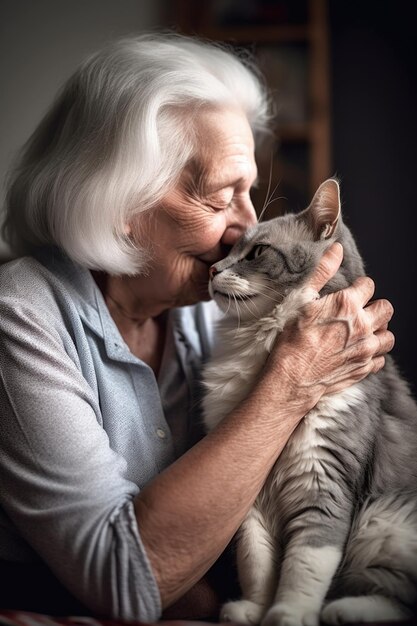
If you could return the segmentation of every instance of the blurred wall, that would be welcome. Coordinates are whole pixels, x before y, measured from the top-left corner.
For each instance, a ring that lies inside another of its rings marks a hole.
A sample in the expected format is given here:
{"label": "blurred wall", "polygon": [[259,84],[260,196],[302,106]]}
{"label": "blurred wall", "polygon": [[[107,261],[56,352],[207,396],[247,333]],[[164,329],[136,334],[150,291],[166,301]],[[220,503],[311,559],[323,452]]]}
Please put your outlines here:
{"label": "blurred wall", "polygon": [[[92,52],[106,41],[115,37],[132,34],[160,26],[162,0],[0,0],[0,184],[1,188],[0,199],[2,207],[4,198],[4,176],[15,153],[31,133],[51,102],[57,90],[88,52]],[[8,253],[5,245],[0,240],[0,257]]]}

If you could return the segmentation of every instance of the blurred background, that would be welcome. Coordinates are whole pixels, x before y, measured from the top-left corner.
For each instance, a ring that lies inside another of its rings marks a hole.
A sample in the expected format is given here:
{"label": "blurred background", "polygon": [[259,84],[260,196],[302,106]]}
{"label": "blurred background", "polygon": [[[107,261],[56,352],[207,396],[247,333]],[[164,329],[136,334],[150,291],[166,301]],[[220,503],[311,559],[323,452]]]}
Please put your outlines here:
{"label": "blurred background", "polygon": [[[261,184],[253,199],[258,209],[264,205],[270,177],[275,200],[269,205],[266,218],[291,210],[300,210],[308,204],[315,189],[328,176],[336,175],[340,179],[344,220],[351,227],[365,261],[367,270],[377,284],[377,296],[389,298],[396,309],[391,326],[398,340],[392,354],[417,395],[417,326],[416,269],[417,247],[414,214],[417,207],[415,164],[417,117],[416,79],[417,43],[414,26],[413,1],[364,0],[360,3],[342,0],[0,0],[0,157],[1,207],[4,200],[4,182],[7,171],[18,150],[42,117],[58,89],[86,55],[113,38],[163,28],[202,36],[249,49],[256,57],[272,92],[276,111],[275,146],[258,154]],[[0,241],[0,259],[6,259],[10,254],[5,243]]]}

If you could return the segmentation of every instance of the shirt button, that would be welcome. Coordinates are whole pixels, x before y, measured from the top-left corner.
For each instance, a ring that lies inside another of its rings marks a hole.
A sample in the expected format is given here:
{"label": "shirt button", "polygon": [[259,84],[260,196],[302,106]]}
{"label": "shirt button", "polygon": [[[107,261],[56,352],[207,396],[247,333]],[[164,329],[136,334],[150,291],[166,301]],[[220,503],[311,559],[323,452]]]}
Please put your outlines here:
{"label": "shirt button", "polygon": [[166,433],[162,428],[158,428],[156,431],[157,436],[161,439],[167,438],[166,437]]}

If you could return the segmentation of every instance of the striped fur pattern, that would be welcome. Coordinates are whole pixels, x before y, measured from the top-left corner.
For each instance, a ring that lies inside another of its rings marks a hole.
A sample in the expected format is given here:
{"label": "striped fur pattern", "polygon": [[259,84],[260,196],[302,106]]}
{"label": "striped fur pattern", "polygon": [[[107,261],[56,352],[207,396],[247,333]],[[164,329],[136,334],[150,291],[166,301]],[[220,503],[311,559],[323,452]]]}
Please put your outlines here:
{"label": "striped fur pattern", "polygon": [[[222,609],[221,620],[266,626],[317,626],[321,620],[328,624],[339,624],[403,619],[414,615],[417,592],[417,406],[391,358],[387,358],[386,366],[382,371],[340,393],[322,398],[300,423],[283,450],[237,536],[236,552],[242,598],[228,602]],[[338,239],[344,246],[344,260],[338,273],[324,289],[323,294],[345,287],[364,272],[362,260],[350,232],[342,222],[338,182],[330,179],[321,185],[308,209],[299,214],[290,214],[256,225],[234,247],[226,258],[215,265],[210,285],[211,294],[225,314],[217,329],[217,339],[212,358],[205,368],[203,381],[206,389],[203,408],[205,428],[209,431],[249,393],[276,339],[286,323],[298,315],[301,307],[319,295],[304,285],[327,246]]]}

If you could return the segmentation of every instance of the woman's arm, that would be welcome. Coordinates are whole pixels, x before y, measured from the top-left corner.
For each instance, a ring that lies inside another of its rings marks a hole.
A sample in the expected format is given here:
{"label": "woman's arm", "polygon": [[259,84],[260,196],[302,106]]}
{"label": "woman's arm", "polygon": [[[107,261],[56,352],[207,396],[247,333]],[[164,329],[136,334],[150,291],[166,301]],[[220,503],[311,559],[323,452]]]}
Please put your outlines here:
{"label": "woman's arm", "polygon": [[[148,622],[159,620],[161,610],[159,591],[138,531],[132,500],[140,489],[129,477],[126,459],[112,448],[108,434],[102,424],[103,414],[97,387],[97,374],[88,359],[90,344],[77,315],[69,322],[73,306],[64,307],[66,326],[63,322],[62,301],[72,303],[65,288],[60,292],[59,281],[42,278],[47,274],[22,260],[10,273],[0,273],[0,501],[1,517],[5,524],[0,524],[0,559],[30,561],[42,560],[70,593],[97,615]],[[125,420],[130,409],[122,404],[122,393],[115,397],[115,419]],[[120,367],[110,368],[129,392],[130,372],[120,378]],[[78,355],[85,352],[82,366]],[[137,466],[147,465],[139,457]],[[134,409],[140,416],[140,406]],[[26,597],[22,588],[22,603]]]}
{"label": "woman's arm", "polygon": [[[378,301],[365,307],[373,293],[373,283],[368,279],[359,279],[353,287],[325,297],[309,305],[301,318],[283,332],[259,382],[250,396],[200,442],[150,483],[135,499],[135,510],[141,534],[159,586],[163,607],[169,606],[200,579],[230,541],[256,497],[273,465],[293,431],[306,412],[315,405],[323,393],[334,393],[360,380],[373,371],[378,371],[384,364],[383,354],[392,348],[394,336],[385,328],[392,314],[392,306],[387,301]],[[342,258],[341,245],[336,245],[325,254],[310,284],[318,292],[337,270]]]}

